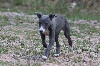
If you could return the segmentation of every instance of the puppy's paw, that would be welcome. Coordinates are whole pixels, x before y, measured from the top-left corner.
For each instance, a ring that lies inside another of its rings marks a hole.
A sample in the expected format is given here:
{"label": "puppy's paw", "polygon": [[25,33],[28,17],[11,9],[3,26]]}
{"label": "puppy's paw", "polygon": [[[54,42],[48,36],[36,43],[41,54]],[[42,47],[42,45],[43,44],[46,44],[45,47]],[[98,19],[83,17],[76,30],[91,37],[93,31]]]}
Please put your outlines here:
{"label": "puppy's paw", "polygon": [[60,54],[54,54],[55,58],[56,57],[60,56]]}
{"label": "puppy's paw", "polygon": [[47,48],[47,44],[44,44],[43,47]]}
{"label": "puppy's paw", "polygon": [[47,57],[46,56],[42,56],[43,59],[46,60],[47,60]]}
{"label": "puppy's paw", "polygon": [[70,45],[68,48],[70,52],[73,52],[73,49]]}

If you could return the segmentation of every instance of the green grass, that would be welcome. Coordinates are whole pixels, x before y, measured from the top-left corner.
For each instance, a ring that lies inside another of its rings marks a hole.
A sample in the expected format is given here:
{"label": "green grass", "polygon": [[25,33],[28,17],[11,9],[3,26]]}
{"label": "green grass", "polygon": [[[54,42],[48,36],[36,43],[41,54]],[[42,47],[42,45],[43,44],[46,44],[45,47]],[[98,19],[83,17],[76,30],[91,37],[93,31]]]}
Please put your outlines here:
{"label": "green grass", "polygon": [[0,46],[0,54],[4,53],[2,54],[4,54],[8,52],[8,48],[1,45]]}
{"label": "green grass", "polygon": [[[94,13],[94,14],[89,12],[83,13],[82,13],[79,11],[74,11],[73,13],[69,12],[67,14],[67,11],[65,16],[69,19],[74,20],[80,20],[78,19],[87,20],[100,20],[100,16],[99,18],[100,14],[98,11],[98,13]],[[80,8],[79,10],[81,10]]]}
{"label": "green grass", "polygon": [[8,22],[0,22],[0,27],[10,25],[10,23]]}
{"label": "green grass", "polygon": [[[87,32],[90,28],[90,25],[88,24],[77,24],[77,26],[78,26],[80,31],[85,33],[86,30]],[[87,28],[88,28],[88,29],[87,30]]]}
{"label": "green grass", "polygon": [[4,21],[8,21],[8,18],[5,16],[0,16],[0,20]]}
{"label": "green grass", "polygon": [[4,16],[0,16],[0,27],[8,25],[10,25],[9,21],[8,23],[8,18]]}
{"label": "green grass", "polygon": [[81,59],[78,57],[77,57],[73,59],[73,62],[77,63],[81,62]]}
{"label": "green grass", "polygon": [[32,65],[36,66],[41,66],[41,64],[39,63],[36,63]]}
{"label": "green grass", "polygon": [[19,37],[15,36],[9,36],[5,35],[7,36],[3,35],[0,35],[0,39],[4,40],[7,39],[7,41],[14,41]]}
{"label": "green grass", "polygon": [[67,8],[69,8],[68,4],[66,4],[65,0],[62,1],[60,0],[56,3],[58,4],[54,4],[53,2],[49,2],[44,0],[10,0],[10,4],[13,5],[9,7],[5,6],[2,6],[1,4],[0,10],[4,12],[5,11],[9,11],[14,12],[12,11],[20,12],[24,12],[28,14],[35,14],[35,12],[43,12],[44,14],[55,13],[53,14],[57,13],[64,14],[62,15],[66,16],[66,18],[74,20],[84,19],[85,20],[100,20],[100,18],[99,15],[100,17],[100,12],[98,11],[93,10],[95,11],[93,12],[90,11],[92,10],[87,10],[86,8],[86,13],[85,11],[84,13],[80,11],[84,9],[80,6],[71,11]]}
{"label": "green grass", "polygon": [[0,66],[13,66],[7,62],[0,61]]}

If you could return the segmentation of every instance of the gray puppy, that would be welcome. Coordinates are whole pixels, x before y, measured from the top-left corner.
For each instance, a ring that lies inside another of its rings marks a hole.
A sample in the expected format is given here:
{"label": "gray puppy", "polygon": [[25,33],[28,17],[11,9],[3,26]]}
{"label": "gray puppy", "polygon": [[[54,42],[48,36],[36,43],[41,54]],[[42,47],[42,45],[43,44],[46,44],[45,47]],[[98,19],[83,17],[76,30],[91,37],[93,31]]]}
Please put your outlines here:
{"label": "gray puppy", "polygon": [[[37,13],[39,12],[36,13],[38,18],[39,18],[39,31],[41,36],[43,47],[47,48],[46,49],[44,54],[45,55],[41,57],[44,59],[47,59],[50,52],[52,45],[53,47],[54,42],[56,42],[56,54],[55,52],[54,56],[59,56],[60,52],[60,45],[58,41],[59,34],[62,29],[64,32],[65,37],[68,39],[69,46],[69,50],[72,51],[72,41],[70,37],[70,28],[68,23],[64,16],[60,15],[61,14],[57,14],[53,15],[55,14],[44,15],[41,13]],[[45,36],[49,35],[47,36],[49,36],[49,44],[48,47],[45,41]]]}

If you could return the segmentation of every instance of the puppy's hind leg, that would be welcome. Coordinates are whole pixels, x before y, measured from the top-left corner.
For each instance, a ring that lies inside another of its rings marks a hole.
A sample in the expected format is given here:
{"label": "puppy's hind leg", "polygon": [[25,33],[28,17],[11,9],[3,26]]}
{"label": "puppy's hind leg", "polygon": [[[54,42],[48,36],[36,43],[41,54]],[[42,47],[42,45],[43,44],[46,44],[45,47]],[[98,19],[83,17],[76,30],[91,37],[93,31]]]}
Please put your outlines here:
{"label": "puppy's hind leg", "polygon": [[56,57],[58,57],[60,54],[60,45],[58,41],[58,36],[59,38],[58,33],[55,37],[56,47],[56,54],[53,55]]}
{"label": "puppy's hind leg", "polygon": [[68,40],[69,46],[69,50],[72,51],[73,51],[72,45],[72,41],[70,37],[70,34],[69,25],[66,25],[64,30],[64,34],[65,36]]}

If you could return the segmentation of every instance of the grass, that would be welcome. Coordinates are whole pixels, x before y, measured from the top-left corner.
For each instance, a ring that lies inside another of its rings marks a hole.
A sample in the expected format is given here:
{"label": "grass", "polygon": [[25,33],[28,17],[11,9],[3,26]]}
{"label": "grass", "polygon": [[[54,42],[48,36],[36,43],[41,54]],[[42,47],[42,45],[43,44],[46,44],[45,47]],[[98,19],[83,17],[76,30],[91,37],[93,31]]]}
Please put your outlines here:
{"label": "grass", "polygon": [[0,25],[1,27],[4,26],[10,25],[10,23],[8,22],[1,22]]}
{"label": "grass", "polygon": [[100,20],[99,15],[100,17],[99,13],[100,15],[99,11],[98,13],[94,13],[94,14],[87,12],[89,13],[83,13],[76,11],[72,12],[74,13],[68,12],[69,13],[65,16],[69,19],[74,20],[80,20],[78,19],[85,20]]}
{"label": "grass", "polygon": [[8,48],[1,45],[0,46],[0,54],[4,54],[8,52]]}
{"label": "grass", "polygon": [[36,66],[41,66],[41,64],[39,63],[36,63],[32,65]]}
{"label": "grass", "polygon": [[44,0],[27,0],[29,1],[25,0],[24,1],[22,0],[10,0],[10,4],[13,5],[9,7],[5,6],[2,6],[1,4],[0,10],[3,11],[12,11],[10,12],[14,11],[19,12],[24,12],[28,14],[34,14],[36,12],[43,12],[44,14],[55,13],[53,14],[57,13],[64,14],[62,15],[66,16],[66,18],[73,20],[77,20],[81,19],[86,20],[100,20],[100,16],[99,18],[100,15],[100,12],[98,11],[91,12],[91,10],[86,11],[88,10],[85,11],[87,12],[81,12],[82,8],[80,5],[80,7],[76,7],[76,8],[70,11],[68,3],[66,4],[65,0],[61,1],[60,0],[56,3],[58,4],[54,4],[53,2],[49,2]]}
{"label": "grass", "polygon": [[12,25],[8,22],[8,18],[4,16],[0,16],[0,21],[1,19],[0,23],[0,27],[8,25]]}
{"label": "grass", "polygon": [[6,62],[0,61],[0,66],[12,66],[10,63]]}
{"label": "grass", "polygon": [[4,21],[8,21],[8,18],[5,16],[0,16],[0,20]]}
{"label": "grass", "polygon": [[73,61],[73,62],[77,63],[81,62],[81,59],[77,57],[78,58],[74,58]]}
{"label": "grass", "polygon": [[16,36],[12,36],[4,35],[0,35],[0,39],[4,40],[7,39],[7,41],[14,41],[19,38]]}

